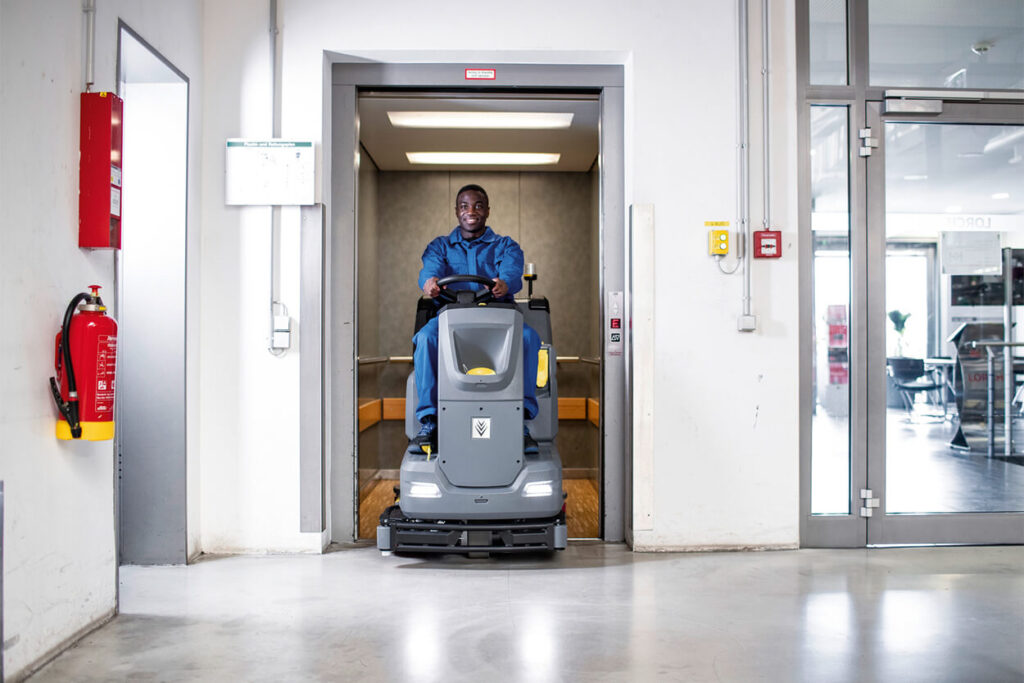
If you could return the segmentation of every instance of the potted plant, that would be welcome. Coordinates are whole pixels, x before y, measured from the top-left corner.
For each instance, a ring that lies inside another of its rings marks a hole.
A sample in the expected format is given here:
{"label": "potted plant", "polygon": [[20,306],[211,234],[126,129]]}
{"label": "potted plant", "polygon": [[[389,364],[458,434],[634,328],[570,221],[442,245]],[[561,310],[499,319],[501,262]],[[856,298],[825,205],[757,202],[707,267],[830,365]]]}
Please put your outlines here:
{"label": "potted plant", "polygon": [[888,316],[893,324],[898,335],[896,343],[895,357],[903,357],[903,339],[907,320],[911,314],[909,313],[903,313],[897,309],[888,312]]}

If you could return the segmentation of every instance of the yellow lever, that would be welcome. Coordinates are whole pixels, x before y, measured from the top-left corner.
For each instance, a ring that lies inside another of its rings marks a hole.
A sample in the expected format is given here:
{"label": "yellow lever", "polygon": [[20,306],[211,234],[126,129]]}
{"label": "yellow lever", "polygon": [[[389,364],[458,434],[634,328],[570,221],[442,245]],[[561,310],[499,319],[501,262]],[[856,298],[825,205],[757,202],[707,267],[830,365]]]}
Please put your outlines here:
{"label": "yellow lever", "polygon": [[538,359],[537,380],[536,385],[538,388],[542,388],[547,385],[549,376],[549,350],[543,348],[538,351]]}

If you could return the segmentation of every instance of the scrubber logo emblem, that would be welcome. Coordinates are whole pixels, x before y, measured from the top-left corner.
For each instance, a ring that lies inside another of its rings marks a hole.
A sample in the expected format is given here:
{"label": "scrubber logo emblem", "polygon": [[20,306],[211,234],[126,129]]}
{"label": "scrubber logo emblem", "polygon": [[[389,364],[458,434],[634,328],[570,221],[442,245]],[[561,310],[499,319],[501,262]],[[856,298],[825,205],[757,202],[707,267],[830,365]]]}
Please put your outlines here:
{"label": "scrubber logo emblem", "polygon": [[487,417],[473,417],[472,420],[471,434],[473,439],[490,439],[491,425],[491,418]]}

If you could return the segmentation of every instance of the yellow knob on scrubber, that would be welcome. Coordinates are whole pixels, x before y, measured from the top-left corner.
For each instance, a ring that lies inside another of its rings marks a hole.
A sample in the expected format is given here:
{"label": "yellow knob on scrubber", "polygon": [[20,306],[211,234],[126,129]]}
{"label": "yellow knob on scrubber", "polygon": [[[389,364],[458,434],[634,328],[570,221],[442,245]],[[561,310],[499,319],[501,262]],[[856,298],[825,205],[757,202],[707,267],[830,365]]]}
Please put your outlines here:
{"label": "yellow knob on scrubber", "polygon": [[477,376],[484,375],[494,375],[496,374],[494,370],[490,368],[484,367],[477,367],[469,370],[466,374],[471,375]]}

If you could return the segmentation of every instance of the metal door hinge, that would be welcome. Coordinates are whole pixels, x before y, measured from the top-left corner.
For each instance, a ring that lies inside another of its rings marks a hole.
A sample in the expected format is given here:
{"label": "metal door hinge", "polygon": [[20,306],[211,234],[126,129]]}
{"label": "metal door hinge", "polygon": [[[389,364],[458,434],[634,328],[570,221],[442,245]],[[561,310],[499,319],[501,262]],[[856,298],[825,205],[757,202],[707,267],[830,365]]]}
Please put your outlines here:
{"label": "metal door hinge", "polygon": [[880,499],[873,497],[873,493],[871,489],[861,489],[860,496],[863,501],[863,505],[860,509],[860,517],[869,517],[873,516],[873,508],[880,508]]}
{"label": "metal door hinge", "polygon": [[859,155],[862,157],[870,156],[872,153],[872,148],[876,148],[879,144],[878,139],[871,136],[872,132],[871,128],[863,128],[859,130],[859,137],[862,141],[860,146]]}

